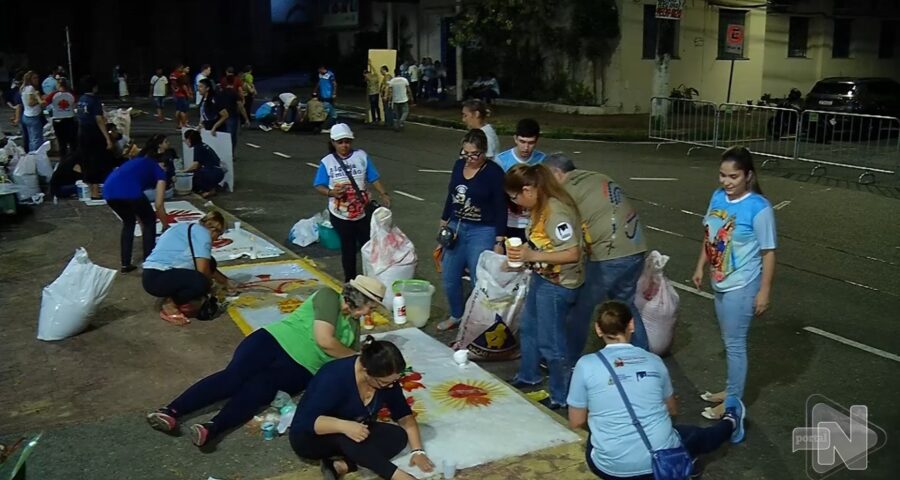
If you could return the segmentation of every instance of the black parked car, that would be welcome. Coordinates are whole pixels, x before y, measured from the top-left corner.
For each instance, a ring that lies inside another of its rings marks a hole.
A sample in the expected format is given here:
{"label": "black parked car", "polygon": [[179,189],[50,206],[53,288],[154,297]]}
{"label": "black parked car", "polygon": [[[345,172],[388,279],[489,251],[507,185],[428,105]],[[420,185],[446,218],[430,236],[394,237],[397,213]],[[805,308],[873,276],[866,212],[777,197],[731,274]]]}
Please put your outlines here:
{"label": "black parked car", "polygon": [[[870,77],[832,77],[818,81],[804,100],[804,110],[811,110],[828,112],[884,116],[900,118],[900,83],[888,78]],[[810,129],[803,129],[811,133],[818,132],[829,138],[835,133],[848,134],[853,137],[884,135],[884,130],[888,129],[888,134],[896,134],[897,122],[842,115],[833,115],[808,113],[803,117],[808,119]]]}

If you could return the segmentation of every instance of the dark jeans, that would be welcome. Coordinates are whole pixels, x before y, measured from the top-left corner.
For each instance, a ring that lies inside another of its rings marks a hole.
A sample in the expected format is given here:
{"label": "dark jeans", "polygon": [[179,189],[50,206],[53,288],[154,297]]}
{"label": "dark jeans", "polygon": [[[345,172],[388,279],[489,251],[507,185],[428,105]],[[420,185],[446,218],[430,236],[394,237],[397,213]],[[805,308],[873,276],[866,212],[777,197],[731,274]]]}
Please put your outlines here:
{"label": "dark jeans", "polygon": [[410,89],[413,95],[412,101],[414,103],[418,101],[419,93],[419,81],[414,81],[416,82],[411,81],[410,84]]}
{"label": "dark jeans", "polygon": [[142,196],[140,198],[124,200],[120,199],[110,199],[106,201],[110,207],[121,219],[123,223],[120,237],[121,257],[121,263],[123,267],[131,265],[135,222],[139,219],[141,223],[143,244],[143,259],[147,258],[155,247],[156,229],[155,224],[156,218],[153,208],[146,197]]}
{"label": "dark jeans", "polygon": [[649,341],[641,316],[634,304],[637,282],[643,270],[644,254],[639,253],[634,255],[608,260],[587,262],[585,283],[579,292],[574,308],[570,312],[567,322],[569,356],[574,364],[583,352],[588,336],[593,330],[593,314],[598,305],[608,299],[623,301],[629,308],[633,316],[635,329],[630,343],[649,351]]}
{"label": "dark jeans", "polygon": [[146,292],[156,297],[165,298],[171,297],[175,304],[180,306],[202,298],[210,291],[211,285],[210,280],[200,272],[194,269],[171,269],[167,270],[143,269],[142,284]]}
{"label": "dark jeans", "polygon": [[233,152],[233,155],[236,150],[237,140],[240,127],[242,119],[237,112],[233,116],[229,116],[225,123],[227,131],[230,134]]}
{"label": "dark jeans", "polygon": [[368,95],[371,117],[373,123],[378,123],[381,121],[380,114],[380,95],[377,93]]}
{"label": "dark jeans", "polygon": [[[723,419],[709,427],[699,427],[691,425],[674,425],[674,429],[678,432],[684,446],[694,460],[701,455],[709,454],[713,452],[730,439],[733,429],[732,422]],[[654,480],[653,474],[649,474],[627,477],[619,477],[604,473],[594,465],[591,455],[593,449],[589,435],[585,454],[588,468],[596,475],[605,480]]]}
{"label": "dark jeans", "polygon": [[344,275],[344,281],[347,282],[356,277],[357,273],[357,254],[370,237],[370,220],[368,216],[355,221],[343,220],[330,213],[330,220],[332,224],[339,236],[341,244],[342,264]]}
{"label": "dark jeans", "polygon": [[58,142],[60,157],[64,157],[70,152],[74,151],[77,146],[77,136],[78,132],[77,121],[73,118],[65,118],[53,121],[53,126]]}
{"label": "dark jeans", "polygon": [[342,457],[353,470],[360,466],[370,469],[382,479],[391,479],[398,467],[391,462],[392,458],[398,454],[407,446],[408,440],[406,431],[397,425],[379,422],[375,422],[369,425],[369,435],[364,441],[357,443],[345,435],[340,434],[317,435],[297,429],[291,429],[289,438],[292,447],[297,455],[304,459],[318,460],[327,459],[333,457]]}
{"label": "dark jeans", "polygon": [[224,369],[198,381],[167,406],[176,418],[196,411],[222,400],[228,399],[217,415],[210,419],[213,425],[208,429],[211,437],[247,422],[261,409],[269,404],[280,390],[293,396],[305,389],[313,375],[290,357],[268,331],[259,329],[241,341],[235,350],[232,359]]}
{"label": "dark jeans", "polygon": [[210,168],[202,167],[193,173],[193,190],[198,193],[202,193],[216,190],[219,183],[223,180],[225,173],[223,169],[219,168]]}

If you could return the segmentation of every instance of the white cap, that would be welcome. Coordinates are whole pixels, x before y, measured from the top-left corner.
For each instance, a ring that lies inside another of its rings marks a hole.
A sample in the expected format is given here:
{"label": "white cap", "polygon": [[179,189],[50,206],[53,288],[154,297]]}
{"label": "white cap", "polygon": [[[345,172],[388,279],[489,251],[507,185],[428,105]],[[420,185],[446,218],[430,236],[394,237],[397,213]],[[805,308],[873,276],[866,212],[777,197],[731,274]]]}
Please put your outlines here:
{"label": "white cap", "polygon": [[336,123],[330,130],[330,136],[331,140],[335,141],[343,139],[354,139],[354,135],[352,131],[348,125],[343,123]]}

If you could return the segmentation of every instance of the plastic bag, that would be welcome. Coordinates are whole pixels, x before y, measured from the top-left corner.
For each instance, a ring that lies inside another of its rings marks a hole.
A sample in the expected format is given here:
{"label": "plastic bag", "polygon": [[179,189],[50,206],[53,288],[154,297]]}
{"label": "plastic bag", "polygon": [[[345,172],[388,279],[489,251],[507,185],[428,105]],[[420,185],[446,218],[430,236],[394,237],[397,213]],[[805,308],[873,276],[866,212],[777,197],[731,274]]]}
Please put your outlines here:
{"label": "plastic bag", "polygon": [[390,287],[396,280],[406,280],[414,278],[417,261],[417,257],[413,243],[409,239],[399,228],[393,225],[391,211],[384,207],[380,207],[373,212],[371,220],[370,239],[361,250],[364,275],[376,278],[388,287],[382,304],[390,311],[393,307],[394,294]]}
{"label": "plastic bag", "polygon": [[114,270],[98,266],[91,262],[84,248],[79,248],[59,277],[43,289],[37,338],[46,341],[61,340],[80,333],[88,326],[90,316],[107,295],[116,273]]}
{"label": "plastic bag", "polygon": [[36,151],[28,154],[34,156],[35,162],[35,166],[37,174],[47,179],[48,182],[53,173],[53,168],[49,159],[48,154],[52,144],[48,141],[45,141]]}
{"label": "plastic bag", "polygon": [[36,156],[33,154],[27,154],[20,158],[13,169],[12,176],[12,180],[16,185],[20,186],[17,196],[20,202],[29,203],[34,195],[40,193],[39,182],[36,165]]}
{"label": "plastic bag", "polygon": [[664,275],[664,268],[670,257],[662,254],[654,250],[646,257],[643,272],[637,283],[637,292],[634,302],[641,315],[649,340],[650,351],[661,356],[668,353],[673,341],[679,303],[679,296],[669,280]]}
{"label": "plastic bag", "polygon": [[288,236],[288,241],[293,243],[301,247],[306,247],[319,240],[319,224],[324,222],[327,217],[322,213],[318,213],[312,217],[299,220],[291,229]]}
{"label": "plastic bag", "polygon": [[470,350],[470,358],[486,360],[502,360],[516,358],[518,354],[518,343],[516,337],[520,316],[524,307],[530,276],[529,271],[506,271],[507,257],[491,251],[486,251],[480,254],[476,272],[477,282],[467,302],[458,333],[456,347]]}

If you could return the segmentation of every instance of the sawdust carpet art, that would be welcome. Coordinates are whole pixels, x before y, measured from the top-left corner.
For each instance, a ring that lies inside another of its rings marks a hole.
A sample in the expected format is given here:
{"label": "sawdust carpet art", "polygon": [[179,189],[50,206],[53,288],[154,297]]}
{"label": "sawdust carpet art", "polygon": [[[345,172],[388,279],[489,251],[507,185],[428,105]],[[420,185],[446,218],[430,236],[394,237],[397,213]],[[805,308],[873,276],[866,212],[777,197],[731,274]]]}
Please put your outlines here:
{"label": "sawdust carpet art", "polygon": [[[580,441],[579,436],[555,420],[473,362],[462,368],[453,361],[451,349],[416,328],[407,328],[374,336],[379,339],[393,342],[401,349],[409,367],[400,382],[421,428],[426,450],[437,466],[445,460],[455,463],[458,468],[466,468],[563,444]],[[408,469],[409,453],[395,459],[394,463],[403,468]],[[414,469],[410,472],[423,479],[428,476]],[[381,411],[379,417],[388,418],[388,412]]]}

